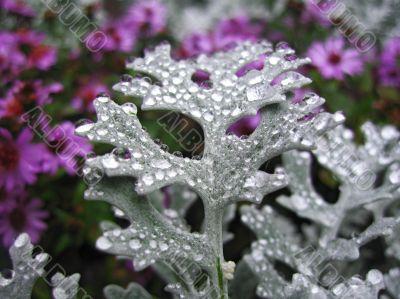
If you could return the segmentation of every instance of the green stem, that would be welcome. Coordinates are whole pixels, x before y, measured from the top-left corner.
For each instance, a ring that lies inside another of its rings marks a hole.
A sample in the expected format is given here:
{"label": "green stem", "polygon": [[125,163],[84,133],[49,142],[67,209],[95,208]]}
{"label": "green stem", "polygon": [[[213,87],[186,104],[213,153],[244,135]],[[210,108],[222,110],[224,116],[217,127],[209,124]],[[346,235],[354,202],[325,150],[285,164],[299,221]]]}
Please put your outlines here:
{"label": "green stem", "polygon": [[218,256],[216,262],[217,266],[218,282],[218,284],[220,292],[220,299],[225,299],[225,289],[224,282],[223,273],[221,265],[221,262],[219,257]]}
{"label": "green stem", "polygon": [[222,266],[223,261],[224,263],[223,242],[223,219],[224,211],[223,207],[216,205],[211,204],[206,206],[205,207],[205,232],[209,239],[213,248],[216,259],[216,271],[213,275],[214,284],[218,287],[220,295],[219,296],[220,299],[228,299],[227,286],[227,282],[223,275]]}

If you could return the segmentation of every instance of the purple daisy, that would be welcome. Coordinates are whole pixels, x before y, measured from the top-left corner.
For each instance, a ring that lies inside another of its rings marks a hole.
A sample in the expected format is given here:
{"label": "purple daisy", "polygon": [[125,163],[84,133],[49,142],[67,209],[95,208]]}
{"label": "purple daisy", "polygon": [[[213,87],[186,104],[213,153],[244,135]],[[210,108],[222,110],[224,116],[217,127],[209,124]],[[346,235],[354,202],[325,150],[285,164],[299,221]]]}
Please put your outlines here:
{"label": "purple daisy", "polygon": [[344,39],[340,37],[333,37],[328,39],[325,43],[319,42],[314,42],[308,50],[308,56],[311,58],[313,66],[315,66],[325,79],[332,79],[343,80],[346,74],[349,75],[355,75],[361,73],[363,69],[364,62],[361,55],[355,49],[346,49]]}
{"label": "purple daisy", "polygon": [[72,107],[81,112],[87,111],[92,113],[94,112],[93,101],[98,94],[104,92],[109,93],[108,88],[103,84],[96,80],[92,81],[79,87],[75,96],[72,100]]}
{"label": "purple daisy", "polygon": [[29,81],[20,81],[18,80],[13,83],[12,87],[8,90],[4,98],[0,98],[0,118],[17,118],[23,114],[26,106],[43,106],[52,102],[51,94],[58,93],[63,90],[63,86],[59,83],[53,83],[45,86],[41,80]]}
{"label": "purple daisy", "polygon": [[37,243],[40,239],[40,235],[47,227],[44,219],[48,217],[48,213],[46,211],[42,210],[43,202],[36,198],[29,200],[25,192],[19,192],[8,197],[7,201],[3,203],[4,209],[0,216],[0,233],[2,236],[3,245],[6,247],[10,247],[18,235],[25,232],[29,235],[33,243]]}
{"label": "purple daisy", "polygon": [[400,37],[396,37],[389,40],[385,45],[380,56],[379,72],[379,76],[380,80],[383,85],[388,86],[400,87]]}
{"label": "purple daisy", "polygon": [[217,25],[213,33],[214,45],[215,51],[228,48],[238,42],[246,40],[255,41],[260,38],[261,34],[263,30],[263,23],[257,23],[253,24],[248,16],[242,15],[229,19],[220,21]]}
{"label": "purple daisy", "polygon": [[195,33],[184,38],[181,47],[178,51],[178,56],[182,58],[186,58],[200,55],[201,54],[210,54],[214,52],[227,49],[234,45],[238,42],[248,40],[254,41],[259,39],[263,30],[264,24],[260,23],[253,24],[247,16],[242,15],[237,17],[220,21],[216,26],[215,30],[207,33]]}
{"label": "purple daisy", "polygon": [[35,14],[34,10],[23,1],[21,0],[0,0],[0,7],[3,9],[15,14],[17,14],[28,17],[32,17],[36,15]]}
{"label": "purple daisy", "polygon": [[127,14],[125,18],[127,25],[131,24],[141,36],[153,36],[160,33],[164,31],[166,26],[167,20],[167,11],[165,6],[158,1],[152,0],[141,0],[130,7]]}
{"label": "purple daisy", "polygon": [[304,5],[304,9],[300,17],[301,22],[306,23],[313,23],[315,22],[324,27],[328,27],[332,24],[328,16],[329,12],[337,5],[337,1],[325,0],[318,3],[314,0],[307,0]]}
{"label": "purple daisy", "polygon": [[22,72],[26,65],[26,58],[24,54],[19,50],[19,45],[17,36],[13,33],[4,31],[0,33],[0,41],[1,39],[0,48],[0,81],[7,82]]}
{"label": "purple daisy", "polygon": [[130,26],[126,26],[125,22],[118,20],[115,20],[108,22],[102,27],[101,31],[104,32],[107,37],[106,43],[102,49],[102,52],[121,52],[128,53],[132,51],[136,43],[137,38],[137,34],[135,30]]}
{"label": "purple daisy", "polygon": [[44,144],[32,144],[33,135],[29,128],[24,128],[15,141],[10,132],[4,128],[0,128],[0,188],[3,187],[6,191],[10,191],[18,187],[24,186],[26,184],[31,184],[35,182],[37,178],[37,174],[42,170],[41,165],[43,161],[43,157],[42,155],[47,149]]}
{"label": "purple daisy", "polygon": [[0,188],[0,215],[1,215],[6,211],[8,204],[11,199],[10,194],[9,192],[6,192],[4,188]]}
{"label": "purple daisy", "polygon": [[44,42],[46,39],[46,35],[43,33],[27,30],[21,30],[16,33],[18,37],[18,41],[21,48],[25,49],[27,57],[27,68],[36,68],[40,70],[47,70],[56,63],[57,57],[57,48],[44,44]]}
{"label": "purple daisy", "polygon": [[201,54],[210,54],[214,51],[213,38],[208,34],[199,33],[195,33],[186,37],[185,37],[182,43],[181,47],[178,51],[178,56],[182,58],[186,58],[200,55]]}
{"label": "purple daisy", "polygon": [[[50,148],[54,151],[53,159],[55,159],[60,167],[62,167],[66,170],[68,174],[75,174],[78,169],[78,163],[76,159],[78,157],[84,157],[92,151],[92,146],[90,142],[86,139],[75,135],[75,126],[72,122],[66,121],[56,127],[52,129],[48,128],[44,128],[45,133],[47,129],[47,141]],[[46,165],[51,169],[51,164]]]}

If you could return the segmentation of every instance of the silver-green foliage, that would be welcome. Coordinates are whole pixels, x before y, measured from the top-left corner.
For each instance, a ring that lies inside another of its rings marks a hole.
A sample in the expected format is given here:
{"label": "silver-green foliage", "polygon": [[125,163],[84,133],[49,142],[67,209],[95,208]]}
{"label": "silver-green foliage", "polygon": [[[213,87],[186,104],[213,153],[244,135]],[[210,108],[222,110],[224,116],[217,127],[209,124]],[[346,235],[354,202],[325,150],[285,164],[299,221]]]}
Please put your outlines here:
{"label": "silver-green foliage", "polygon": [[[227,297],[227,280],[233,277],[234,263],[224,261],[222,246],[223,242],[224,214],[227,207],[241,200],[259,203],[265,195],[281,188],[287,184],[287,178],[282,168],[271,174],[258,170],[262,164],[272,158],[292,149],[312,149],[316,137],[345,120],[341,114],[321,113],[310,121],[305,118],[325,101],[314,94],[308,94],[300,105],[292,103],[286,93],[311,81],[294,70],[310,60],[296,58],[293,50],[282,45],[275,49],[267,42],[255,43],[244,43],[227,52],[218,53],[212,56],[201,56],[194,60],[175,61],[170,57],[170,45],[163,45],[128,64],[128,68],[151,76],[152,80],[140,78],[129,78],[116,85],[115,89],[127,95],[143,98],[142,110],[173,110],[184,114],[199,122],[205,134],[204,151],[201,160],[180,157],[170,154],[157,144],[143,128],[136,115],[137,107],[130,103],[120,106],[103,94],[94,101],[98,122],[77,127],[77,133],[91,140],[111,144],[117,148],[112,153],[87,160],[86,174],[100,168],[106,175],[101,182],[87,190],[85,198],[105,200],[122,211],[131,224],[127,229],[108,224],[103,227],[104,233],[97,243],[99,249],[121,256],[132,258],[135,266],[139,270],[158,262],[166,263],[177,272],[180,281],[172,281],[167,289],[183,298]],[[177,183],[187,185],[198,194],[203,202],[205,217],[202,233],[193,233],[179,225],[175,225],[165,214],[159,212],[150,201],[136,195],[148,195],[162,187]],[[262,108],[262,120],[256,131],[247,139],[225,134],[231,124],[244,116],[254,114]],[[266,56],[263,70],[252,70],[240,78],[235,73],[241,68],[258,59],[262,55]],[[198,70],[210,72],[211,88],[201,88],[190,78]],[[200,288],[195,281],[200,272],[207,278]],[[195,265],[193,271],[186,271],[189,265]]]}

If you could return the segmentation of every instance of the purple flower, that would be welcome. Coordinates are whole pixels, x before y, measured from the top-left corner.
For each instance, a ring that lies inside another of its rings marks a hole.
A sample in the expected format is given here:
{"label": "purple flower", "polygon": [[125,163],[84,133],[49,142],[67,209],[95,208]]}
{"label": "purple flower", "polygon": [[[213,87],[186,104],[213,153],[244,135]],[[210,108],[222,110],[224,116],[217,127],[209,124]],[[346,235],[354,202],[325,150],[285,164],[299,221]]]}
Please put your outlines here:
{"label": "purple flower", "polygon": [[4,82],[8,81],[22,72],[26,65],[26,57],[19,49],[18,37],[14,34],[9,32],[0,32],[0,41],[1,39],[0,48],[0,80]]}
{"label": "purple flower", "polygon": [[396,37],[389,40],[385,45],[380,56],[379,72],[379,76],[380,80],[383,85],[388,86],[400,87],[400,37]]}
{"label": "purple flower", "polygon": [[20,80],[14,82],[12,86],[7,92],[4,98],[0,98],[0,118],[17,118],[23,114],[26,106],[43,106],[50,103],[52,101],[51,94],[58,93],[63,90],[63,86],[59,83],[53,83],[45,86],[41,80],[29,81],[18,81]]}
{"label": "purple flower", "polygon": [[76,94],[74,98],[72,100],[72,107],[81,112],[86,111],[90,112],[94,112],[93,101],[98,94],[102,92],[108,92],[108,88],[103,84],[98,81],[95,81],[95,80],[83,85],[78,89]]}
{"label": "purple flower", "polygon": [[23,1],[21,0],[0,0],[0,7],[3,9],[13,13],[28,17],[32,17],[36,15],[35,14],[34,10]]}
{"label": "purple flower", "polygon": [[53,158],[56,162],[53,162],[54,164],[48,163],[46,166],[51,170],[53,165],[57,163],[59,167],[63,167],[67,172],[68,174],[72,174],[76,173],[78,166],[77,157],[84,157],[92,151],[92,146],[87,139],[80,137],[75,135],[75,125],[68,121],[66,121],[52,129],[46,127],[43,129],[46,133],[47,140],[51,149],[52,149],[54,153]]}
{"label": "purple flower", "polygon": [[127,26],[123,21],[119,20],[114,20],[107,23],[102,27],[101,31],[104,32],[107,37],[106,42],[103,48],[102,47],[102,52],[119,52],[117,51],[128,53],[132,51],[136,43],[137,37],[137,32],[131,26]]}
{"label": "purple flower", "polygon": [[142,0],[132,5],[129,9],[128,13],[125,18],[127,25],[131,24],[141,36],[153,36],[160,33],[165,29],[167,21],[167,11],[165,6],[158,1],[152,0]]}
{"label": "purple flower", "polygon": [[6,211],[8,203],[9,203],[11,197],[9,192],[6,192],[4,188],[0,188],[0,215],[1,215]]}
{"label": "purple flower", "polygon": [[48,45],[44,44],[45,38],[46,40],[46,35],[35,31],[22,30],[18,32],[17,31],[18,41],[21,48],[25,49],[27,57],[27,64],[26,68],[36,68],[40,70],[48,70],[51,66],[55,64],[57,59],[57,49]]}
{"label": "purple flower", "polygon": [[185,37],[182,43],[181,47],[178,51],[178,56],[184,58],[190,57],[197,56],[201,54],[211,54],[214,50],[214,46],[212,37],[209,34],[195,33],[191,35],[186,37]]}
{"label": "purple flower", "polygon": [[246,40],[255,41],[260,38],[260,36],[263,30],[263,24],[259,23],[253,25],[248,16],[242,15],[234,18],[229,19],[220,21],[217,25],[215,30],[213,33],[214,42],[214,46],[215,50],[219,50],[228,48],[238,42]]}
{"label": "purple flower", "polygon": [[13,243],[13,242],[19,234],[24,232],[29,235],[33,243],[37,243],[39,241],[41,233],[48,227],[43,220],[48,217],[48,213],[42,209],[43,204],[41,200],[36,198],[29,200],[25,192],[19,192],[14,194],[8,195],[6,201],[2,203],[4,210],[0,217],[0,233],[2,236],[2,240],[5,247],[10,247]]}
{"label": "purple flower", "polygon": [[210,54],[216,51],[225,50],[231,47],[241,41],[249,40],[254,41],[260,38],[264,25],[260,23],[254,25],[247,16],[242,15],[237,17],[221,21],[217,24],[215,30],[208,33],[195,33],[189,36],[184,39],[180,49],[178,51],[178,56],[182,58],[197,56],[201,54]]}
{"label": "purple flower", "polygon": [[36,32],[34,31],[23,30],[16,32],[5,32],[7,31],[0,32],[0,73],[2,82],[7,82],[25,70],[33,68],[41,70],[47,70],[56,63],[57,53],[56,48],[44,44],[44,40],[46,39],[46,34]]}
{"label": "purple flower", "polygon": [[33,135],[29,128],[24,128],[16,140],[14,140],[10,132],[3,128],[0,128],[0,188],[4,187],[6,191],[10,191],[17,187],[23,186],[26,184],[31,184],[35,182],[37,178],[37,174],[41,171],[41,166],[43,159],[42,154],[47,150],[44,144],[32,144]]}
{"label": "purple flower", "polygon": [[307,0],[304,5],[305,5],[304,9],[300,17],[301,22],[306,23],[312,23],[316,22],[323,27],[327,27],[331,26],[331,22],[329,19],[329,13],[336,5],[336,1],[332,1],[328,0],[320,1],[309,0]]}
{"label": "purple flower", "polygon": [[319,42],[314,42],[308,51],[308,55],[311,59],[313,64],[325,79],[332,79],[343,80],[346,74],[349,75],[354,75],[362,72],[364,62],[360,54],[355,49],[345,49],[345,43],[343,38],[339,37],[333,37],[328,39],[325,43]]}

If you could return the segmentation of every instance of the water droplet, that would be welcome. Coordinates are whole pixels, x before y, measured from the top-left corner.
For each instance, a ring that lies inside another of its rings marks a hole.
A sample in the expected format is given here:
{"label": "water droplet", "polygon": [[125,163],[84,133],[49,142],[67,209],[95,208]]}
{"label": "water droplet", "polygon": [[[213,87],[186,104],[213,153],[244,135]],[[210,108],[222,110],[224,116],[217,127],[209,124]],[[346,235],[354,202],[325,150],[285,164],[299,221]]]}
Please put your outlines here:
{"label": "water droplet", "polygon": [[163,251],[163,252],[168,250],[169,248],[169,247],[166,243],[162,242],[160,242],[159,245],[160,250]]}
{"label": "water droplet", "polygon": [[153,184],[154,183],[154,179],[153,179],[152,175],[144,175],[142,179],[145,184],[145,185],[149,186]]}
{"label": "water droplet", "polygon": [[277,65],[280,60],[280,58],[275,56],[272,56],[268,58],[269,63],[272,65]]}
{"label": "water droplet", "polygon": [[126,113],[132,115],[136,115],[137,113],[137,108],[135,104],[131,103],[126,103],[122,105],[122,110]]}
{"label": "water droplet", "polygon": [[290,49],[290,47],[288,43],[284,41],[279,41],[281,42],[278,42],[276,46],[276,50],[281,50]]}
{"label": "water droplet", "polygon": [[226,78],[222,80],[221,83],[222,85],[226,87],[230,87],[234,86],[234,82],[233,81]]}
{"label": "water droplet", "polygon": [[112,154],[118,159],[129,160],[131,158],[131,154],[129,150],[130,149],[120,147],[113,149]]}
{"label": "water droplet", "polygon": [[145,105],[152,106],[156,104],[156,102],[154,98],[155,97],[150,96],[148,97],[146,97],[144,101]]}
{"label": "water droplet", "polygon": [[107,156],[102,159],[102,163],[104,167],[110,169],[114,169],[119,167],[119,162],[115,160],[114,156],[110,155],[108,156]]}
{"label": "water droplet", "polygon": [[154,240],[152,240],[149,242],[149,246],[154,249],[157,248],[157,242]]}
{"label": "water droplet", "polygon": [[211,122],[214,118],[214,117],[210,112],[206,112],[204,115],[204,119],[209,122]]}
{"label": "water droplet", "polygon": [[166,160],[160,159],[156,159],[151,161],[151,166],[152,166],[156,168],[163,169],[167,169],[171,167],[171,164]]}
{"label": "water droplet", "polygon": [[102,103],[106,103],[109,102],[110,98],[108,94],[103,92],[101,93],[100,93],[96,96],[96,100]]}
{"label": "water droplet", "polygon": [[125,74],[121,76],[121,81],[124,82],[131,82],[133,79],[133,77],[128,74]]}
{"label": "water droplet", "polygon": [[15,240],[14,245],[16,248],[20,248],[28,244],[30,240],[29,236],[27,235],[29,234],[24,233],[20,235],[19,235],[17,239]]}
{"label": "water droplet", "polygon": [[296,60],[297,58],[297,56],[293,54],[287,54],[289,55],[285,55],[284,57],[286,61],[291,61],[289,62]]}
{"label": "water droplet", "polygon": [[110,240],[103,236],[99,238],[96,243],[96,247],[101,250],[107,250],[111,248],[112,246],[112,244]]}
{"label": "water droplet", "polygon": [[194,117],[199,118],[201,117],[201,112],[198,110],[195,110],[191,111],[191,113]]}
{"label": "water droplet", "polygon": [[221,102],[223,98],[222,94],[218,93],[214,93],[216,94],[212,94],[211,98],[215,101],[217,102]]}
{"label": "water droplet", "polygon": [[175,98],[171,96],[167,95],[163,97],[163,100],[167,103],[172,104],[176,102],[176,98]]}
{"label": "water droplet", "polygon": [[137,239],[133,239],[129,241],[129,247],[134,250],[137,250],[141,248],[142,246],[141,242]]}
{"label": "water droplet", "polygon": [[108,131],[104,129],[100,129],[96,131],[99,136],[103,136],[107,135]]}
{"label": "water droplet", "polygon": [[178,151],[174,151],[176,152],[173,152],[173,155],[180,158],[183,158],[183,156],[182,152]]}
{"label": "water droplet", "polygon": [[263,77],[262,73],[256,70],[252,70],[248,72],[246,76],[246,80],[247,84],[251,86],[254,85],[261,83],[263,81]]}
{"label": "water droplet", "polygon": [[172,83],[176,85],[180,85],[179,84],[183,83],[183,79],[181,77],[177,76],[178,77],[174,77],[172,80]]}
{"label": "water droplet", "polygon": [[78,134],[83,134],[88,132],[94,127],[94,123],[92,121],[85,119],[81,119],[83,120],[79,120],[76,124],[76,127],[75,132]]}

